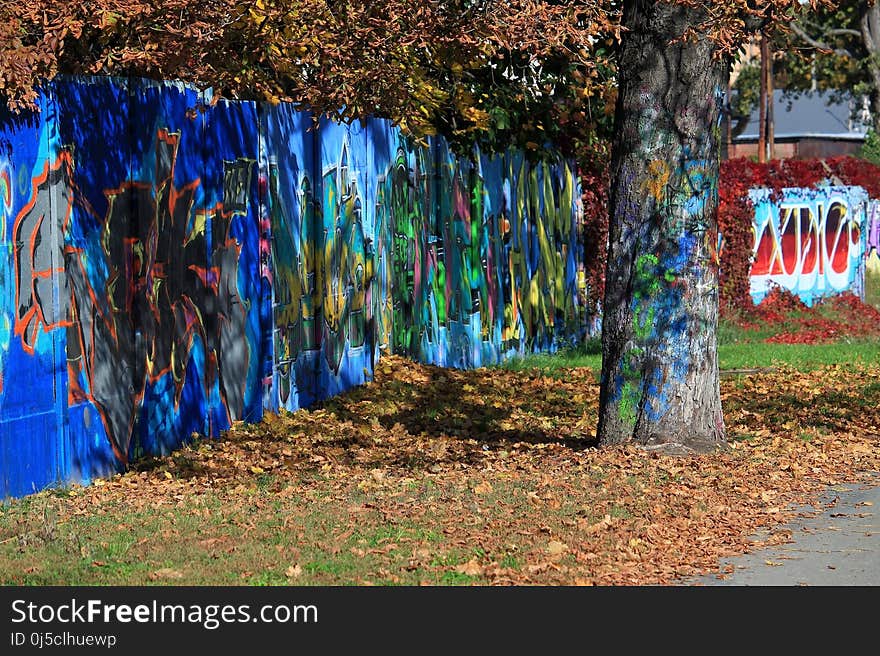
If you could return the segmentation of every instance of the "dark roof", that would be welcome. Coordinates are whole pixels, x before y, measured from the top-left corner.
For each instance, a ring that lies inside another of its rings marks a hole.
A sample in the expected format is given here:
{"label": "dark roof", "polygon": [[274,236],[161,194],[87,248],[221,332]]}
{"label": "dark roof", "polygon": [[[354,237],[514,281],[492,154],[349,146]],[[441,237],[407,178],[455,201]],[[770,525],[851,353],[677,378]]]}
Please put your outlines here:
{"label": "dark roof", "polygon": [[[774,139],[801,138],[809,137],[813,138],[863,140],[867,129],[867,117],[865,112],[858,113],[860,118],[854,118],[854,109],[858,101],[851,96],[845,94],[842,99],[833,97],[830,91],[803,92],[798,95],[790,94],[786,97],[783,90],[774,90]],[[758,140],[759,134],[759,109],[755,107],[743,132],[734,138],[734,142]]]}

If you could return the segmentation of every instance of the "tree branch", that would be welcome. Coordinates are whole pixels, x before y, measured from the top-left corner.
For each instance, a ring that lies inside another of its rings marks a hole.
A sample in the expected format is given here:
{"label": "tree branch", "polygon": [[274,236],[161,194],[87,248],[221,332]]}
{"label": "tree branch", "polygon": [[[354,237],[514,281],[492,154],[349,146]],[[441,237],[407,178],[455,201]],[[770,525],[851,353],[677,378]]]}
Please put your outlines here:
{"label": "tree branch", "polygon": [[844,48],[836,48],[825,42],[813,38],[796,23],[791,23],[790,26],[793,32],[803,41],[809,45],[819,50],[829,52],[842,57],[854,58],[853,53]]}
{"label": "tree branch", "polygon": [[862,35],[860,31],[854,29],[842,28],[838,28],[834,29],[830,29],[825,32],[825,36],[848,36],[861,37]]}

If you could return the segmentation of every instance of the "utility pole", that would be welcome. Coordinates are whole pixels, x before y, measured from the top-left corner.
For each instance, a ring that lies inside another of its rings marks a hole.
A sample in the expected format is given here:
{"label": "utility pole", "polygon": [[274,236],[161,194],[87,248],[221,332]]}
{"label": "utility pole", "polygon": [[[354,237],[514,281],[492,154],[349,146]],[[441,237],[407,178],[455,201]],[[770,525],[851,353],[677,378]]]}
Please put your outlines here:
{"label": "utility pole", "polygon": [[723,161],[729,159],[732,147],[732,85],[728,75],[724,116],[725,126],[725,138],[722,156]]}
{"label": "utility pole", "polygon": [[768,104],[767,99],[768,95],[767,50],[768,50],[766,36],[762,35],[760,42],[760,66],[761,70],[760,79],[759,106],[759,128],[758,151],[758,163],[764,163],[767,161],[767,112]]}
{"label": "utility pole", "polygon": [[767,126],[766,130],[767,146],[767,162],[775,158],[775,133],[774,110],[774,87],[773,64],[773,58],[769,41],[765,36],[764,41],[764,46],[765,50],[762,54],[762,60],[766,56],[767,96]]}

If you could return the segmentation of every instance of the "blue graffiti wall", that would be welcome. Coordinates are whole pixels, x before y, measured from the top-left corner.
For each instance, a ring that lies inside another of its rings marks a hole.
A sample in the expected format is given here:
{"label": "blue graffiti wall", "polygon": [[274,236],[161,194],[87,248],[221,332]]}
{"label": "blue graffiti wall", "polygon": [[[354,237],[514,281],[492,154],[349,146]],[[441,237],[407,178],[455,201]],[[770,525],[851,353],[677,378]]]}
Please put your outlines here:
{"label": "blue graffiti wall", "polygon": [[63,437],[67,408],[67,386],[65,346],[65,329],[68,319],[63,272],[64,266],[62,247],[71,209],[71,196],[64,191],[64,181],[71,175],[71,162],[58,149],[58,108],[51,95],[40,98],[39,111],[29,115],[4,115],[0,128],[0,297],[0,496],[22,495],[69,478],[72,456]]}
{"label": "blue graffiti wall", "polygon": [[197,90],[178,84],[141,82],[129,88],[122,82],[80,80],[55,84],[60,120],[59,156],[72,164],[68,192],[73,199],[64,239],[64,277],[70,315],[67,336],[69,440],[76,452],[77,473],[83,478],[103,473],[144,454],[166,453],[193,433],[214,434],[236,420],[261,418],[261,379],[271,372],[270,350],[262,335],[271,325],[261,277],[257,116],[255,104],[220,102],[208,108]]}
{"label": "blue graffiti wall", "polygon": [[273,393],[266,403],[267,407],[293,410],[310,405],[319,398],[317,380],[321,338],[321,310],[318,282],[318,252],[316,248],[320,214],[319,182],[315,177],[317,144],[310,114],[295,111],[288,105],[268,106],[261,114],[262,154],[263,161],[261,182],[264,218],[271,236],[270,265],[267,273],[272,305],[272,344],[274,359],[271,387]]}
{"label": "blue graffiti wall", "polygon": [[57,483],[82,482],[120,470],[142,456],[167,453],[195,435],[216,436],[237,421],[259,421],[264,411],[297,410],[371,380],[377,357],[390,351],[442,366],[475,367],[581,340],[596,314],[582,303],[584,244],[576,177],[568,162],[530,163],[520,154],[456,156],[441,138],[415,145],[387,120],[372,119],[346,125],[294,111],[290,106],[225,101],[183,83],[77,77],[54,82],[42,96],[39,113],[0,120],[0,497],[22,495]]}

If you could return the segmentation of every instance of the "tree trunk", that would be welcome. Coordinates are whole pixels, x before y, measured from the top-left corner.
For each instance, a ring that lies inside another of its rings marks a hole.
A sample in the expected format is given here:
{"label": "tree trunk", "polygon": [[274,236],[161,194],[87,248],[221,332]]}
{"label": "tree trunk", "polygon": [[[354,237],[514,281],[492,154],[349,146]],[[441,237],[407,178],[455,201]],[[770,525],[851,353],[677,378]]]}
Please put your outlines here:
{"label": "tree trunk", "polygon": [[860,28],[863,44],[868,54],[866,65],[872,82],[870,97],[873,129],[876,134],[880,134],[880,4],[874,3],[863,7],[860,19]]}
{"label": "tree trunk", "polygon": [[720,397],[716,341],[718,310],[718,243],[717,218],[720,124],[720,110],[729,69],[726,60],[713,58],[714,46],[707,41],[670,43],[702,18],[700,11],[666,3],[637,0],[625,3],[624,22],[626,29],[619,64],[620,81],[612,155],[611,216],[602,338],[603,360],[598,437],[602,445],[631,442],[670,452],[706,451],[726,444]]}

